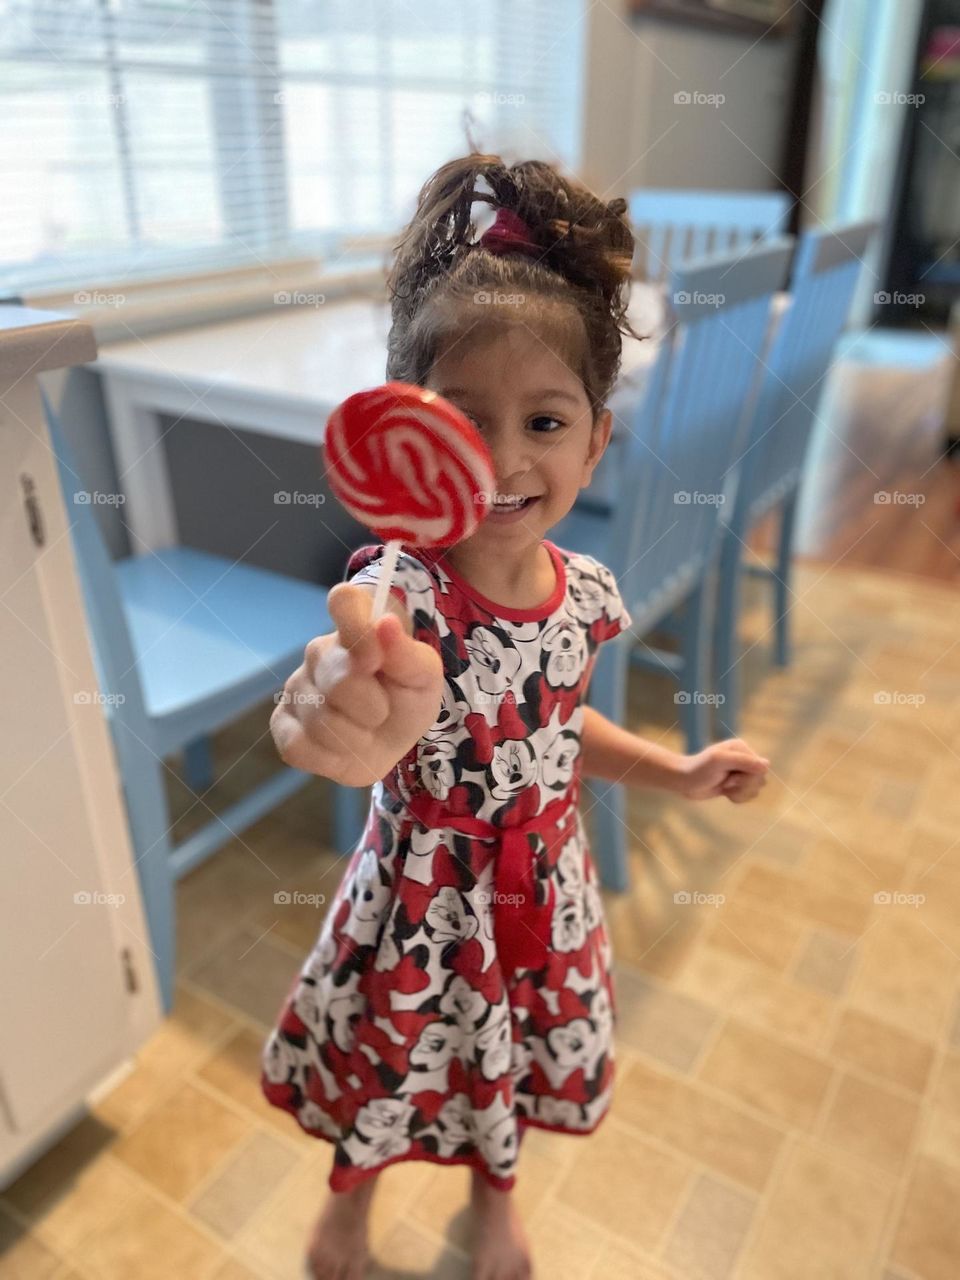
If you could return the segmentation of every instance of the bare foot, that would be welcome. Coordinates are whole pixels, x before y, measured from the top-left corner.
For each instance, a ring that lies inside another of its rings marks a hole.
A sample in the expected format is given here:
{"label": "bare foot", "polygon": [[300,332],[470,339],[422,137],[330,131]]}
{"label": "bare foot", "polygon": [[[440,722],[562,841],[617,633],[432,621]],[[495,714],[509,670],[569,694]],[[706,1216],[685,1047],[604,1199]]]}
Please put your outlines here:
{"label": "bare foot", "polygon": [[316,1280],[362,1280],[368,1258],[367,1239],[367,1226],[369,1210],[377,1178],[371,1177],[349,1192],[330,1192],[313,1229],[306,1260],[306,1274]]}
{"label": "bare foot", "polygon": [[475,1239],[472,1280],[529,1280],[533,1275],[533,1265],[528,1243],[512,1193],[497,1190],[475,1170],[472,1178],[471,1201],[475,1223]]}

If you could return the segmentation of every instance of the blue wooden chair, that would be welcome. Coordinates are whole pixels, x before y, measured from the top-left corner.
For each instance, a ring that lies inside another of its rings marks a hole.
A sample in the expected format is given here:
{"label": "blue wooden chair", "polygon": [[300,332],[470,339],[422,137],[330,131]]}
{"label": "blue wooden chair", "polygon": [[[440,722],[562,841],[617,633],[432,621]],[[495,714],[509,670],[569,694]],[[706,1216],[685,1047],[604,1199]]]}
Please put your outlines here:
{"label": "blue wooden chair", "polygon": [[734,250],[743,250],[757,240],[780,236],[786,231],[791,204],[791,198],[784,192],[647,189],[637,189],[629,197],[629,214],[638,243],[637,268],[644,278],[654,282],[663,282],[674,269],[686,261]]}
{"label": "blue wooden chair", "polygon": [[[163,778],[165,757],[183,751],[186,778],[193,791],[203,791],[213,779],[208,736],[277,691],[301,661],[307,640],[331,628],[325,588],[179,545],[112,562],[59,420],[44,394],[44,405],[61,478],[98,676],[123,786],[129,827],[165,1010],[171,1009],[174,981],[176,881],[305,784],[312,775],[284,766],[209,821],[174,846]],[[334,840],[343,852],[359,837],[365,790],[334,787]]]}
{"label": "blue wooden chair", "polygon": [[[743,571],[769,579],[773,587],[774,661],[781,667],[789,662],[789,597],[795,515],[809,442],[837,342],[845,323],[874,224],[863,223],[807,232],[800,241],[793,273],[790,304],[779,323],[768,357],[740,464],[736,498],[725,514],[717,603],[715,652],[717,687],[721,697],[716,714],[726,736],[736,736],[740,715],[740,698],[738,625]],[[750,530],[763,518],[779,508],[778,542],[774,565],[742,560]]]}
{"label": "blue wooden chair", "polygon": [[[690,752],[702,749],[709,735],[710,655],[713,628],[712,603],[720,532],[719,511],[728,493],[770,320],[773,297],[785,284],[794,241],[786,237],[734,254],[686,265],[674,271],[670,287],[676,324],[663,342],[623,445],[620,493],[611,505],[578,503],[551,535],[560,546],[593,555],[613,571],[633,620],[632,628],[601,647],[589,690],[591,705],[616,722],[624,720],[629,663],[671,674],[681,685],[676,697]],[[627,888],[623,787],[594,780],[586,784],[594,799],[595,845],[603,884],[612,889]],[[679,652],[660,651],[637,641],[656,628],[671,625],[677,621]]]}

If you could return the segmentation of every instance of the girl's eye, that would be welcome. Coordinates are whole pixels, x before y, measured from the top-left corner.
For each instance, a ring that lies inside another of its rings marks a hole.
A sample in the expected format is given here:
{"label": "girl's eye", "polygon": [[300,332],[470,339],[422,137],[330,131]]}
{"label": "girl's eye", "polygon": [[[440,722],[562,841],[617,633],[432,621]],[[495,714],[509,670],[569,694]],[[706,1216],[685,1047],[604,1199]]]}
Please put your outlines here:
{"label": "girl's eye", "polygon": [[[531,425],[535,431],[546,433],[550,433],[563,427],[564,423],[558,419],[545,415],[540,415],[531,420]],[[541,428],[535,425],[539,423],[552,423],[557,425],[551,427]]]}

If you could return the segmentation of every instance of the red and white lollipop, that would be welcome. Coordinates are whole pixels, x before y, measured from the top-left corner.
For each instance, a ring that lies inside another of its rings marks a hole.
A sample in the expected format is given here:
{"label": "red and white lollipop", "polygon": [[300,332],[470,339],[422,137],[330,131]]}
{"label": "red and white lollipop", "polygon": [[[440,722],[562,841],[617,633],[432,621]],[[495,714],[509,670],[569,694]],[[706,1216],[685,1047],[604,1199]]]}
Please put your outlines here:
{"label": "red and white lollipop", "polygon": [[375,532],[387,544],[383,568],[375,595],[371,620],[381,617],[401,545],[439,547],[452,545],[471,535],[489,511],[495,485],[494,464],[487,447],[468,418],[436,393],[412,384],[393,382],[349,396],[329,417],[324,438],[325,469],[334,494],[352,516]]}

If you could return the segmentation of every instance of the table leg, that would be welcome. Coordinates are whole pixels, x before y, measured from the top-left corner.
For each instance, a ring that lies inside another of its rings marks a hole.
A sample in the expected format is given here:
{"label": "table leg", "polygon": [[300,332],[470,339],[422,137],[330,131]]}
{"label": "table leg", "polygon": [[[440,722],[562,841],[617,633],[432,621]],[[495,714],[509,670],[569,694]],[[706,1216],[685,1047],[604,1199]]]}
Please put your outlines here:
{"label": "table leg", "polygon": [[110,434],[118,476],[118,486],[126,501],[121,514],[128,531],[133,555],[174,545],[179,542],[173,498],[163,445],[159,412],[137,399],[136,389],[126,381],[104,373],[102,377]]}

